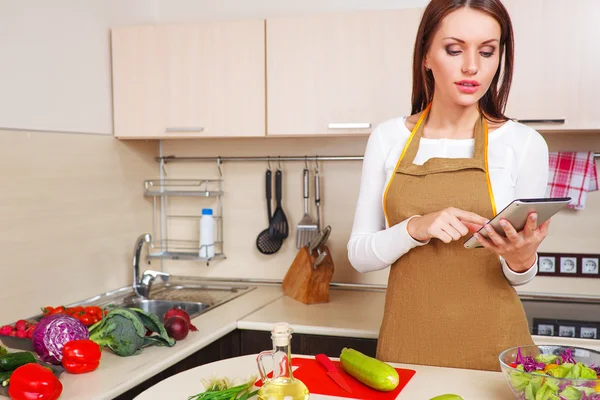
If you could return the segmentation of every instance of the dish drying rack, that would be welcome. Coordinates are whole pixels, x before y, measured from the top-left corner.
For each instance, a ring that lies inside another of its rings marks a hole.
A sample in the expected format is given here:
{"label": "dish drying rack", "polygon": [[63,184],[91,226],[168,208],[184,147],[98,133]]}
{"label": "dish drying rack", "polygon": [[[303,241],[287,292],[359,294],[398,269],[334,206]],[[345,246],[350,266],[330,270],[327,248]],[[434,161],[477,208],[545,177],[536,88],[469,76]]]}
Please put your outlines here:
{"label": "dish drying rack", "polygon": [[[223,177],[216,179],[157,179],[144,181],[144,197],[153,197],[153,212],[152,241],[148,247],[148,260],[159,259],[204,261],[208,264],[211,260],[225,259],[223,237]],[[192,227],[187,231],[191,230],[195,232],[199,230],[200,212],[202,201],[194,202],[194,209],[199,211],[195,213],[174,214],[170,212],[170,204],[176,198],[206,198],[209,205],[213,208],[214,230],[214,246],[215,254],[211,257],[200,257],[200,251],[205,245],[199,246],[199,240],[175,239],[171,237],[172,222],[182,222]]]}

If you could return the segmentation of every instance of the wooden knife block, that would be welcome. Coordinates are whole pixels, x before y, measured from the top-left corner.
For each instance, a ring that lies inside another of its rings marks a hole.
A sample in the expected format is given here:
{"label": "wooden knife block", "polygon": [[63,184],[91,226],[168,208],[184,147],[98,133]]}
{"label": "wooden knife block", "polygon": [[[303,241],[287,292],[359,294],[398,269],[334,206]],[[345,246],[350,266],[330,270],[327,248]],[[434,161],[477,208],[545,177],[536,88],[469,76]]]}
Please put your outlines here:
{"label": "wooden knife block", "polygon": [[329,302],[329,290],[330,284],[334,270],[334,266],[330,251],[326,245],[322,247],[327,253],[320,265],[313,269],[313,264],[317,258],[310,254],[308,247],[304,246],[298,252],[294,260],[284,278],[282,287],[285,295],[290,297],[305,304],[310,304],[325,303]]}

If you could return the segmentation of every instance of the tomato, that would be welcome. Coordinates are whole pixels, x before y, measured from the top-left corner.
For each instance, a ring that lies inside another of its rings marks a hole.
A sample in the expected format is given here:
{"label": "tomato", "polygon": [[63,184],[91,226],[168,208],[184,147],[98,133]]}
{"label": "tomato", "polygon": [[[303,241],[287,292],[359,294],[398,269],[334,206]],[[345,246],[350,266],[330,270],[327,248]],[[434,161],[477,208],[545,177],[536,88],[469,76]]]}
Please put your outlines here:
{"label": "tomato", "polygon": [[42,307],[43,315],[49,315],[53,312],[54,308],[55,307],[47,306],[43,308]]}
{"label": "tomato", "polygon": [[99,317],[103,316],[102,315],[102,310],[100,307],[94,306],[85,307],[85,309],[84,310],[86,314],[95,315]]}
{"label": "tomato", "polygon": [[66,310],[64,306],[61,306],[54,308],[52,312],[51,311],[51,315],[56,314],[65,314],[66,312]]}
{"label": "tomato", "polygon": [[84,312],[84,307],[80,306],[75,306],[77,307],[73,307],[75,313],[80,313]]}
{"label": "tomato", "polygon": [[509,363],[508,365],[513,368],[517,368],[517,364],[515,363]]}
{"label": "tomato", "polygon": [[83,324],[87,326],[87,325],[91,325],[93,322],[93,316],[89,314],[85,314],[81,315],[80,319]]}

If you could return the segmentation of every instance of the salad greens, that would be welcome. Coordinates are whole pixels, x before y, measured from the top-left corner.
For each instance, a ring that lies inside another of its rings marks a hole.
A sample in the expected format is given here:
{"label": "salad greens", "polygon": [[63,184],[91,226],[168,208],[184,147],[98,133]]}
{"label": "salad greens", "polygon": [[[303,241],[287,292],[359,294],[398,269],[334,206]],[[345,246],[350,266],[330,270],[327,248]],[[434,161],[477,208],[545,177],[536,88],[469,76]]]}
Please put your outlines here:
{"label": "salad greens", "polygon": [[[516,369],[509,372],[509,382],[514,390],[521,393],[519,399],[526,400],[600,400],[600,366],[586,365],[575,360],[570,349],[566,349],[564,353],[560,356],[549,354],[533,356],[523,356],[519,347],[515,362],[508,365]],[[562,381],[556,378],[565,378]]]}

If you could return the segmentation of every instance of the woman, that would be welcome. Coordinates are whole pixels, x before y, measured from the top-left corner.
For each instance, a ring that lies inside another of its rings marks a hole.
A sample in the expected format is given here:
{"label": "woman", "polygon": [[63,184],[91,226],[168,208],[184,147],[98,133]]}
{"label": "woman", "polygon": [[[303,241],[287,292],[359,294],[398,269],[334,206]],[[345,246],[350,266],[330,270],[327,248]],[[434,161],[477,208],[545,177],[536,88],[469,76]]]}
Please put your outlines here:
{"label": "woman", "polygon": [[391,265],[383,320],[379,336],[377,357],[386,361],[499,371],[498,354],[509,347],[532,344],[525,313],[514,286],[529,282],[537,272],[537,248],[547,234],[549,222],[537,226],[535,214],[531,214],[524,230],[518,232],[505,220],[506,238],[491,230],[489,240],[476,236],[485,249],[466,249],[462,246],[468,235],[485,225],[500,210],[516,198],[544,197],[547,184],[548,150],[544,139],[534,130],[508,119],[503,113],[509,92],[513,68],[513,35],[509,15],[499,0],[431,0],[424,13],[415,42],[413,73],[412,116],[382,122],[370,136],[365,153],[358,204],[348,250],[350,262],[360,272],[379,270]]}

